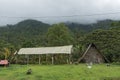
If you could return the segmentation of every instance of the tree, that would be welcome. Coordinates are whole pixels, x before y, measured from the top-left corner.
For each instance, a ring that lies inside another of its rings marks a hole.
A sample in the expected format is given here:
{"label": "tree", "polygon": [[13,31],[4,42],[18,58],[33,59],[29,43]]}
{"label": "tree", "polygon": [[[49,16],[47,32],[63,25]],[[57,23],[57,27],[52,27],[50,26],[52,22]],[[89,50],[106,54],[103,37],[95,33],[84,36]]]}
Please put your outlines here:
{"label": "tree", "polygon": [[59,24],[57,24],[51,25],[53,26],[49,28],[47,33],[47,37],[48,45],[51,46],[57,46],[66,45],[73,44],[71,43],[73,39],[72,36],[72,35],[69,29],[62,23]]}
{"label": "tree", "polygon": [[104,55],[110,60],[108,61],[115,62],[120,61],[120,46],[119,48],[120,44],[120,30],[117,30],[111,29],[109,30],[97,30],[92,32],[87,35],[86,36],[83,41],[82,43],[84,43],[86,45],[90,43],[95,43],[102,53],[104,53]]}
{"label": "tree", "polygon": [[10,52],[8,48],[4,48],[4,53],[5,59],[9,59],[8,58],[10,54]]}
{"label": "tree", "polygon": [[[51,26],[48,30],[47,35],[46,34],[48,46],[57,46],[68,45],[72,44],[72,42],[73,38],[71,33],[69,29],[67,28],[69,27],[67,27],[62,23],[58,24],[55,24]],[[59,54],[60,55],[54,55],[55,63],[55,64],[66,63],[66,60],[68,56],[67,55],[63,55]]]}

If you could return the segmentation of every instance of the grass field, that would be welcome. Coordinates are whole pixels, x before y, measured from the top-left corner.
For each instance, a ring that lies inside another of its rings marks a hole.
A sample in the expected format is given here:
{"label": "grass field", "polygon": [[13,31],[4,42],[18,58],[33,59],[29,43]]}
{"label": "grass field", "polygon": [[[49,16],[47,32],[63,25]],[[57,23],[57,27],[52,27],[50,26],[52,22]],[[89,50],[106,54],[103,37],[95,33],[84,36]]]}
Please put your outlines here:
{"label": "grass field", "polygon": [[[80,64],[78,65],[10,65],[10,67],[0,67],[0,80],[120,80],[120,65],[112,65],[109,67],[108,68],[105,64],[97,65],[93,65],[91,69],[88,69],[86,65],[84,64]],[[32,74],[30,75],[26,75],[27,70],[31,68],[32,70]],[[108,78],[106,79],[103,78]],[[110,79],[111,78],[113,79]]]}

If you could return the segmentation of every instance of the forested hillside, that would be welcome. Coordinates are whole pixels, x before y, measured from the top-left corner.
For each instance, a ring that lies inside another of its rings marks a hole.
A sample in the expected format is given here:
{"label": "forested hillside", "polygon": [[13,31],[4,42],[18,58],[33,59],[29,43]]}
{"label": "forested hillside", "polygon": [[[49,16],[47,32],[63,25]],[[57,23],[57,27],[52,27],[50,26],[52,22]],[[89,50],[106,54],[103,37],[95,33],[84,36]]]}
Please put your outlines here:
{"label": "forested hillside", "polygon": [[[40,41],[44,41],[44,32],[45,34],[47,31],[48,27],[50,27],[50,25],[43,23],[39,21],[33,20],[26,20],[24,21],[17,23],[19,24],[11,25],[7,25],[6,27],[2,27],[1,26],[0,31],[1,36],[0,34],[0,40],[4,40],[5,42],[10,43],[18,47],[20,46],[21,48],[21,46],[25,47],[24,44],[30,43],[29,46],[31,43],[31,47],[34,46],[40,45],[44,43],[45,42],[38,42]],[[32,42],[32,43],[29,42],[33,41]],[[39,40],[42,39],[43,39],[43,40]]]}
{"label": "forested hillside", "polygon": [[70,23],[64,23],[73,31],[77,31],[86,32],[90,32],[97,29],[109,29],[113,23],[114,22],[116,21],[110,20],[101,20],[103,21],[99,21],[96,23],[86,24],[74,23],[70,22],[72,23],[68,22]]}
{"label": "forested hillside", "polygon": [[9,52],[9,54],[7,54],[8,58],[11,59],[11,57],[16,50],[18,50],[22,47],[31,47],[50,46],[55,46],[73,44],[74,46],[74,51],[73,56],[74,60],[77,60],[79,56],[77,55],[82,55],[86,48],[89,43],[95,43],[96,45],[101,51],[109,60],[109,61],[114,62],[112,61],[116,62],[120,61],[120,25],[120,21],[116,21],[110,20],[99,21],[96,23],[86,24],[72,23],[68,23],[51,25],[35,20],[25,20],[13,25],[9,25],[2,27],[0,27],[0,57],[3,59],[5,55],[3,55],[7,52],[6,50],[10,51]]}

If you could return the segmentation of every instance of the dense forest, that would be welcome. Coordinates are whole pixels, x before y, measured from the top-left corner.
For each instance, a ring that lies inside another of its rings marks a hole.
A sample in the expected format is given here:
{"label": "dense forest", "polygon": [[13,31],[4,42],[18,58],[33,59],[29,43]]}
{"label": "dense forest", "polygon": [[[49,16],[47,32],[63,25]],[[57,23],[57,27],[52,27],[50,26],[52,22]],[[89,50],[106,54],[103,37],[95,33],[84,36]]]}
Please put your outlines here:
{"label": "dense forest", "polygon": [[[120,21],[108,20],[99,21],[95,23],[87,24],[71,23],[73,22],[66,23],[52,24],[54,25],[47,24],[36,20],[32,20],[28,19],[30,20],[25,20],[18,23],[14,25],[7,25],[3,27],[0,27],[0,59],[8,59],[11,63],[15,61],[17,59],[14,54],[17,51],[21,48],[24,47],[34,47],[49,46],[53,46],[68,45],[73,44],[74,46],[74,51],[72,55],[73,60],[75,61],[83,54],[86,49],[88,45],[88,44],[92,43],[96,44],[96,45],[101,52],[107,57],[110,62],[120,62]],[[59,54],[58,58],[61,58]],[[64,58],[66,57],[61,57]]]}

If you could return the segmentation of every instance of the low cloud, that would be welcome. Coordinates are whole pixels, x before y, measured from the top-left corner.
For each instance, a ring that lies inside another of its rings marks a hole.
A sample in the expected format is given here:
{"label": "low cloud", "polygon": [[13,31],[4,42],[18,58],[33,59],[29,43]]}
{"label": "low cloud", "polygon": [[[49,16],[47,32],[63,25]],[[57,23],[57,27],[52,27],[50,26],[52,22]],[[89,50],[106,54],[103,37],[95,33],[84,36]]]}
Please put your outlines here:
{"label": "low cloud", "polygon": [[[87,23],[95,22],[97,20],[108,19],[112,19],[119,20],[120,18],[120,0],[0,0],[0,25],[10,24],[14,24],[22,20],[27,19],[29,18],[38,20],[49,23],[54,23],[68,21],[74,22]],[[114,13],[116,14],[100,15],[93,15],[96,14],[105,14],[108,13]],[[93,14],[92,16],[88,16],[86,15],[90,15]],[[64,17],[66,16],[72,16],[70,17]],[[79,15],[80,16],[75,16],[75,15]],[[58,16],[58,17],[54,17],[54,16]],[[59,17],[60,15],[62,17]]]}

